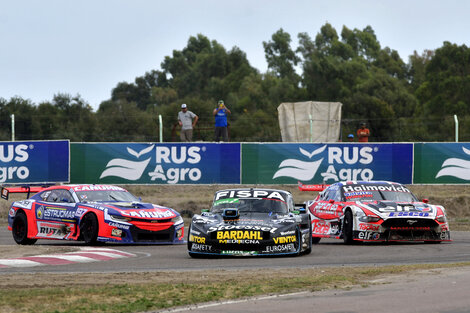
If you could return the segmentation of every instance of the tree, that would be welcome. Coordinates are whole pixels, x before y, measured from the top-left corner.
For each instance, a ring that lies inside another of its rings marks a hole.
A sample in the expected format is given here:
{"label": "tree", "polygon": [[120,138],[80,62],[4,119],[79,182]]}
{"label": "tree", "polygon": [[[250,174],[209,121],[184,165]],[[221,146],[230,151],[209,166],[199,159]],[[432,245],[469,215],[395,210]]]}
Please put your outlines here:
{"label": "tree", "polygon": [[272,35],[272,41],[267,42],[263,42],[263,45],[268,66],[279,78],[287,78],[291,80],[295,83],[299,81],[299,78],[295,70],[295,66],[299,63],[300,59],[290,47],[291,39],[290,35],[281,29]]}

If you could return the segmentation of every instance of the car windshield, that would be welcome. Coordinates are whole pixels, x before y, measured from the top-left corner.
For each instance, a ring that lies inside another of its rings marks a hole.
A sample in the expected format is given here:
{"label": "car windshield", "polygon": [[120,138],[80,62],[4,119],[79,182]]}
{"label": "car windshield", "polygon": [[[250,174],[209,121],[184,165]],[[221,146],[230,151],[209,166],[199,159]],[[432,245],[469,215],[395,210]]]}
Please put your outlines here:
{"label": "car windshield", "polygon": [[217,213],[222,213],[224,209],[229,208],[237,208],[241,212],[248,212],[271,213],[277,213],[286,214],[288,211],[286,202],[276,199],[258,198],[224,198],[214,202],[210,212]]}
{"label": "car windshield", "polygon": [[129,192],[124,190],[123,191],[113,190],[95,190],[91,191],[78,191],[76,192],[81,202],[109,202],[113,201],[122,202],[139,202],[139,199],[137,198]]}
{"label": "car windshield", "polygon": [[398,187],[382,186],[375,186],[363,185],[365,186],[353,187],[355,188],[349,187],[343,187],[343,194],[346,201],[383,201],[406,202],[415,202],[419,200],[405,187],[398,185]]}

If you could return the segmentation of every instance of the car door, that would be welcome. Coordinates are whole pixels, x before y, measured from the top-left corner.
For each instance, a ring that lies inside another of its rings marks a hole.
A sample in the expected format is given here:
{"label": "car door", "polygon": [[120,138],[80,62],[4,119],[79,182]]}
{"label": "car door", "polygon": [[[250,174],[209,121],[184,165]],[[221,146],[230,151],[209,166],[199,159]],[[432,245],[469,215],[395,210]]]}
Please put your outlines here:
{"label": "car door", "polygon": [[342,206],[341,205],[341,196],[340,189],[335,186],[326,189],[320,196],[320,197],[310,210],[315,218],[312,221],[312,233],[319,236],[336,236],[339,231],[339,221],[340,219]]}
{"label": "car door", "polygon": [[41,195],[41,200],[37,201],[35,205],[35,210],[37,222],[37,237],[51,239],[67,239],[74,233],[77,231],[76,224],[77,224],[77,220],[75,216],[76,208],[76,204],[70,192],[66,189],[54,189],[45,191]]}

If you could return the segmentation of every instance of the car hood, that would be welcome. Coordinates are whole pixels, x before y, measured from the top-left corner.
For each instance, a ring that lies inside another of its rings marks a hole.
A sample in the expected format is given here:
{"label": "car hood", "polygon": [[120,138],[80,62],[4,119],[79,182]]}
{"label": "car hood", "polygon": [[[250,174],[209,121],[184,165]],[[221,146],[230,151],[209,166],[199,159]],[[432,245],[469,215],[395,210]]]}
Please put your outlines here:
{"label": "car hood", "polygon": [[256,227],[270,229],[278,229],[295,226],[296,224],[301,222],[301,217],[291,213],[287,214],[247,212],[241,212],[239,217],[234,219],[226,219],[220,214],[204,213],[200,215],[194,215],[192,222],[193,224],[203,228],[206,228],[210,231],[233,228],[240,229]]}
{"label": "car hood", "polygon": [[383,201],[363,201],[365,202],[358,201],[357,203],[359,207],[365,208],[372,211],[380,216],[393,217],[428,217],[433,218],[436,214],[436,208],[432,205],[427,204],[422,202],[405,202]]}
{"label": "car hood", "polygon": [[165,207],[149,203],[133,202],[111,202],[109,203],[103,203],[103,206],[105,206],[109,214],[115,215],[119,215],[132,218],[147,219],[169,219],[180,215],[172,209]]}

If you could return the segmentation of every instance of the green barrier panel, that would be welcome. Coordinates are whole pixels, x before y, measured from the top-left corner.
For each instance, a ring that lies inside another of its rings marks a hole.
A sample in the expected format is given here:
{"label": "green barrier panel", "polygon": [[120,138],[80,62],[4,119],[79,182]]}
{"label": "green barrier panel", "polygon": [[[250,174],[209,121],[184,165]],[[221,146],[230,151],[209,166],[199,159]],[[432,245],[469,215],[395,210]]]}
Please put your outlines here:
{"label": "green barrier panel", "polygon": [[418,184],[466,184],[470,183],[470,143],[416,143],[414,146],[414,168],[413,183]]}

